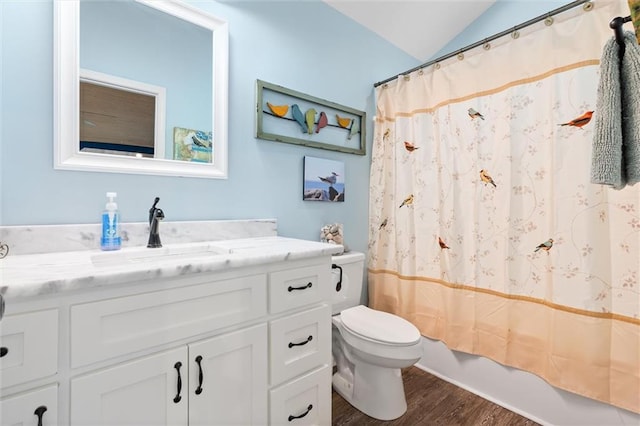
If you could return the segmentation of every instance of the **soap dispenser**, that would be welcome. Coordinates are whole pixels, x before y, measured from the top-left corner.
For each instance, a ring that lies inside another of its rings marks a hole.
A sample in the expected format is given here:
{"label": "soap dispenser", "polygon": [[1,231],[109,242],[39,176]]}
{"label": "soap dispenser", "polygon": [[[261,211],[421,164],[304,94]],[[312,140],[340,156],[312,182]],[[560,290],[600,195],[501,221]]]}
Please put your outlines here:
{"label": "soap dispenser", "polygon": [[115,198],[118,195],[114,192],[107,192],[106,195],[108,200],[105,206],[105,209],[102,215],[102,224],[101,249],[107,251],[121,249],[121,238],[119,234],[119,215]]}

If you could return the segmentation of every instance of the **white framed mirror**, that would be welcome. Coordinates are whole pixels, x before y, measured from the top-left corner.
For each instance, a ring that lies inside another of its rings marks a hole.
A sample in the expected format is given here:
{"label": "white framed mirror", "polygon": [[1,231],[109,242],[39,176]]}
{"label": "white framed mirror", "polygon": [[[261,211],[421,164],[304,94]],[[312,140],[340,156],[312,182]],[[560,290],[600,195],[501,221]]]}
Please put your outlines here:
{"label": "white framed mirror", "polygon": [[[227,178],[228,108],[228,27],[226,22],[177,0],[54,0],[54,169],[213,178]],[[146,110],[150,115],[139,115],[138,109]],[[133,105],[144,105],[134,110]]]}

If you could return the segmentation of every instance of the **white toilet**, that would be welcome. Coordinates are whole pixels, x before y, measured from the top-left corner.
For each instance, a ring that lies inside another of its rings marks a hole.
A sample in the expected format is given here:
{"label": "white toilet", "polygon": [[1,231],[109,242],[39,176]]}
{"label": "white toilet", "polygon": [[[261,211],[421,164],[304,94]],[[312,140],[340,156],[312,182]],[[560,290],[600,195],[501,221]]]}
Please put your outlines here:
{"label": "white toilet", "polygon": [[337,370],[333,375],[333,388],[347,401],[357,409],[371,417],[381,420],[390,420],[398,418],[406,412],[407,407],[401,373],[401,369],[415,364],[421,357],[423,352],[420,332],[414,325],[400,317],[384,312],[374,310],[360,304],[363,281],[364,253],[350,252],[332,258],[333,289],[332,306],[333,312],[332,351]]}

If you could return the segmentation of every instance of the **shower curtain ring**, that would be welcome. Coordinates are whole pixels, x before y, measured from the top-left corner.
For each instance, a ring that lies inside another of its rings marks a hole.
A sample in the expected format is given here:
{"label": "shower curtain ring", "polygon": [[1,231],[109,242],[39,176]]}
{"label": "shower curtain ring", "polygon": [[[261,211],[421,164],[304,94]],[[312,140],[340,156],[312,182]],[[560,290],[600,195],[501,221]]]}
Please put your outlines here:
{"label": "shower curtain ring", "polygon": [[589,11],[593,9],[593,3],[590,1],[589,1],[583,4],[583,10],[585,11]]}
{"label": "shower curtain ring", "polygon": [[544,19],[544,22],[546,26],[550,26],[554,23],[554,19],[549,15]]}
{"label": "shower curtain ring", "polygon": [[459,60],[463,60],[464,58],[464,54],[461,49],[457,55],[457,59]]}
{"label": "shower curtain ring", "polygon": [[515,39],[519,38],[520,34],[516,27],[514,27],[512,34],[511,32],[511,36],[514,40]]}

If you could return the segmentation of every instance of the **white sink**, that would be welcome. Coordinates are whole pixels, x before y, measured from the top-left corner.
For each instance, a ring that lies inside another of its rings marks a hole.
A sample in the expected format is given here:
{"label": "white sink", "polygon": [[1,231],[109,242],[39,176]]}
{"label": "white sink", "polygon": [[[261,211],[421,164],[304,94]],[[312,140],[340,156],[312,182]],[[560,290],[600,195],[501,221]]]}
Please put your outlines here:
{"label": "white sink", "polygon": [[91,256],[92,263],[97,266],[107,266],[123,264],[138,264],[143,263],[168,261],[178,259],[182,259],[199,258],[212,256],[216,256],[230,253],[229,249],[216,246],[211,243],[190,243],[186,244],[178,244],[168,245],[158,248],[136,247],[114,251],[102,252]]}

